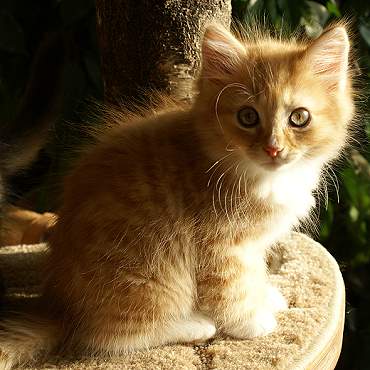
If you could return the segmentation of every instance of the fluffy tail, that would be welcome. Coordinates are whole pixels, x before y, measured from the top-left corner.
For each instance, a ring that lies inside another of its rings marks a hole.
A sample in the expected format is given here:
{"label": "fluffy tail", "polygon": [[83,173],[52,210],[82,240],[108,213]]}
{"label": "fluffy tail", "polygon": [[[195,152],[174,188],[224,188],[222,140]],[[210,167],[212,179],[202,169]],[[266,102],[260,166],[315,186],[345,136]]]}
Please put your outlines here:
{"label": "fluffy tail", "polygon": [[57,345],[60,341],[61,337],[61,332],[59,324],[52,320],[28,314],[18,314],[0,321],[0,370],[8,370],[18,365],[22,365],[39,359],[51,352]]}

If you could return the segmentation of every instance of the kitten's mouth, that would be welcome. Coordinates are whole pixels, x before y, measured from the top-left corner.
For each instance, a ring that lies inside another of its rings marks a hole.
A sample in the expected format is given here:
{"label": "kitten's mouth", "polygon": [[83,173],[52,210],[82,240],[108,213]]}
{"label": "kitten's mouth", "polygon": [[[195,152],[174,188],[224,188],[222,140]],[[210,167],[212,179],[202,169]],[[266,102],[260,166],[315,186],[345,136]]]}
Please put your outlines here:
{"label": "kitten's mouth", "polygon": [[291,153],[284,152],[286,153],[281,153],[275,157],[268,157],[260,158],[260,166],[266,170],[269,171],[276,171],[284,169],[284,170],[288,168],[299,160],[301,156],[299,153],[295,153],[289,152]]}
{"label": "kitten's mouth", "polygon": [[290,160],[286,160],[281,158],[272,158],[269,160],[265,161],[261,163],[261,166],[266,169],[271,171],[278,170],[285,168],[294,162],[295,161]]}
{"label": "kitten's mouth", "polygon": [[268,161],[263,163],[262,164],[263,167],[268,169],[270,170],[274,170],[279,169],[285,166],[287,163],[279,161],[273,160],[272,161]]}

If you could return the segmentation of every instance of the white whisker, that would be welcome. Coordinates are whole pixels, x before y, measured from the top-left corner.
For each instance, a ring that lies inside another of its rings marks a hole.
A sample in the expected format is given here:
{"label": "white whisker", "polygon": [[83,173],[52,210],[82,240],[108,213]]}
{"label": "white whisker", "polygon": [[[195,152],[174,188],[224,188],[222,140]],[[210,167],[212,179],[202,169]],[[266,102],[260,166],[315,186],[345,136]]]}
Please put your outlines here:
{"label": "white whisker", "polygon": [[232,153],[231,153],[229,154],[228,154],[223,157],[215,162],[214,163],[205,173],[208,173],[210,170],[224,159],[230,156]]}
{"label": "white whisker", "polygon": [[219,92],[216,98],[215,105],[215,115],[220,128],[223,133],[224,131],[221,122],[219,118],[218,109],[218,105],[223,92],[230,88],[235,87],[239,88],[247,94],[249,93],[249,92],[246,86],[242,84],[238,83],[232,83],[223,87]]}

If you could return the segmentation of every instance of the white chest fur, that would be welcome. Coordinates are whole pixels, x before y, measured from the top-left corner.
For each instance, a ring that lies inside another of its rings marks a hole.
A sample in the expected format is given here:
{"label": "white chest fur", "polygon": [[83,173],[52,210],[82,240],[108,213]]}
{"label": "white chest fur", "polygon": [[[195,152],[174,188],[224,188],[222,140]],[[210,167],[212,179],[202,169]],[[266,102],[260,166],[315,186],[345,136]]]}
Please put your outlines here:
{"label": "white chest fur", "polygon": [[303,167],[292,167],[283,171],[270,172],[260,177],[255,190],[256,197],[268,203],[276,206],[280,211],[272,218],[270,227],[271,233],[268,238],[272,241],[275,240],[298,225],[299,221],[308,216],[311,208],[315,206],[315,201],[312,192],[318,185],[320,171],[318,166],[311,165]]}
{"label": "white chest fur", "polygon": [[306,216],[310,209],[315,203],[312,192],[318,185],[320,171],[318,167],[313,165],[303,167],[293,166],[286,170],[266,173],[260,177],[255,190],[255,194],[258,198],[276,205],[282,205],[298,217],[301,218]]}

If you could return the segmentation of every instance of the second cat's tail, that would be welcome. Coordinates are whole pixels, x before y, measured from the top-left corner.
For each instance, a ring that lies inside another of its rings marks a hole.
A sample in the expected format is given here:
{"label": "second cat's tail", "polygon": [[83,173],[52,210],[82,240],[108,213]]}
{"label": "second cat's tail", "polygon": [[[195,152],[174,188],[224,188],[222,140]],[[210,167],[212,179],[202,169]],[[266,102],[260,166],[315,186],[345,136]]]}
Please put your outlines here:
{"label": "second cat's tail", "polygon": [[55,349],[61,339],[61,327],[58,322],[41,316],[37,316],[30,314],[15,314],[10,317],[0,320],[0,370],[9,370],[16,366],[28,363],[43,357]]}

